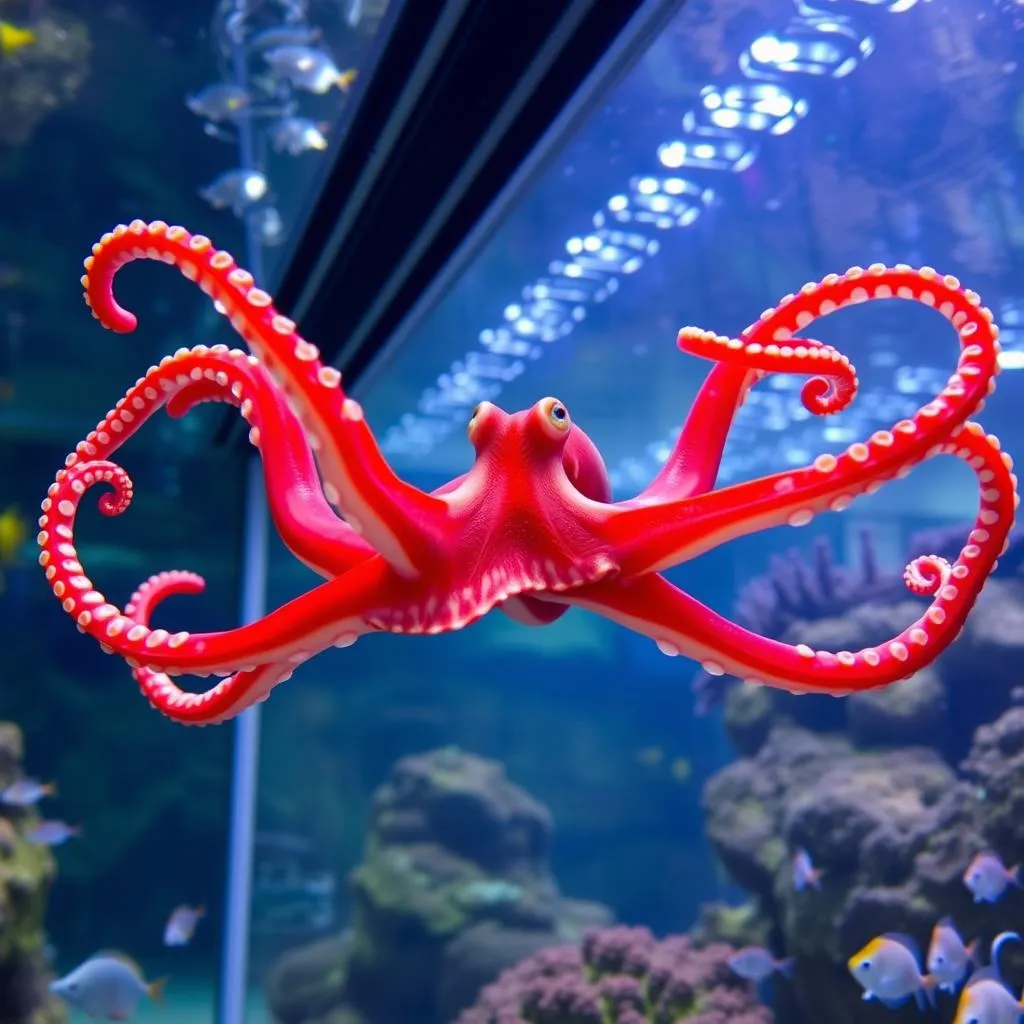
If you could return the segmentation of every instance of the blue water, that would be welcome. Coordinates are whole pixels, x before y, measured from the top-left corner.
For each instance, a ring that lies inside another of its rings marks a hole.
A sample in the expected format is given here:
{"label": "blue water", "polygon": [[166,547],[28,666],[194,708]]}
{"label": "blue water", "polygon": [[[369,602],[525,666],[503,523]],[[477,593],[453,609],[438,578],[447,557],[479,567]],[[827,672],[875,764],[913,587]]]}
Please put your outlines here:
{"label": "blue water", "polygon": [[[482,398],[514,410],[556,394],[602,449],[618,499],[643,489],[665,457],[708,365],[676,350],[675,332],[691,323],[732,337],[803,282],[876,261],[932,265],[978,291],[1003,326],[1004,372],[982,421],[1018,457],[1024,450],[1018,406],[1024,398],[1024,13],[1008,0],[777,0],[773,3],[689,4],[468,254],[439,300],[403,327],[391,350],[355,389],[394,469],[429,490],[471,464],[464,423]],[[65,83],[56,110],[23,110],[25,129],[0,140],[0,505],[25,532],[20,544],[2,545],[0,718],[24,730],[26,772],[61,785],[47,812],[86,829],[59,852],[44,928],[64,970],[98,948],[123,948],[145,965],[165,962],[160,930],[175,904],[201,901],[211,909],[192,947],[181,954],[165,1008],[144,1007],[138,1020],[158,1024],[212,1020],[221,950],[232,727],[192,730],[166,722],[141,701],[127,670],[74,631],[35,566],[34,512],[65,455],[148,365],[179,346],[233,340],[195,288],[154,264],[126,272],[118,297],[139,313],[142,329],[129,341],[100,331],[79,301],[80,262],[101,232],[136,215],[184,223],[263,269],[272,288],[326,166],[324,154],[273,155],[259,132],[206,131],[183,97],[222,77],[263,72],[230,6],[13,1],[1,16],[89,45],[24,51],[0,67],[38,90]],[[549,865],[563,895],[605,903],[619,919],[669,933],[691,927],[703,902],[744,897],[716,861],[703,830],[702,784],[736,757],[717,711],[698,715],[690,687],[698,668],[607,622],[575,611],[551,627],[530,631],[496,614],[463,633],[427,639],[375,636],[304,664],[263,708],[257,808],[257,871],[295,871],[284,895],[254,900],[249,1024],[269,1023],[262,988],[279,954],[351,925],[356,907],[345,879],[362,861],[374,794],[400,757],[450,745],[503,763],[511,780],[548,806],[555,822]],[[119,455],[136,482],[131,513],[111,523],[87,508],[81,515],[81,558],[98,586],[121,603],[147,575],[176,566],[205,574],[206,594],[166,605],[176,629],[216,630],[238,622],[246,468],[235,452],[210,450],[221,412],[202,408],[181,422],[160,415]],[[815,336],[851,355],[862,393],[847,413],[818,421],[799,406],[800,379],[777,374],[739,412],[719,478],[726,485],[804,463],[904,418],[943,386],[956,361],[955,334],[930,309],[880,301],[814,325]],[[740,589],[792,546],[807,556],[824,537],[838,566],[854,564],[866,529],[883,570],[901,570],[910,536],[922,528],[966,524],[975,512],[974,482],[960,465],[935,462],[838,516],[821,517],[805,530],[773,529],[714,551],[672,575],[699,599],[731,615]],[[305,11],[338,61],[366,76],[383,6],[316,1]],[[197,190],[247,159],[271,180],[271,195],[241,217],[208,207]],[[308,590],[316,580],[274,540],[269,555],[268,607]],[[277,97],[339,132],[359,94]],[[288,4],[266,2],[256,30],[288,15]]]}

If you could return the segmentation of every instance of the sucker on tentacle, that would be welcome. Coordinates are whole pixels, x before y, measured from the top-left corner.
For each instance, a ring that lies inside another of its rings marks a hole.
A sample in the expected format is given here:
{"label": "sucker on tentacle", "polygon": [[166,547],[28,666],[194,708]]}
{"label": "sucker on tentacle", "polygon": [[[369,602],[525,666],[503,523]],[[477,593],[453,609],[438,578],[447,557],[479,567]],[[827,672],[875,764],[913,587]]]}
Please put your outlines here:
{"label": "sucker on tentacle", "polygon": [[212,675],[283,661],[296,665],[329,646],[344,645],[369,630],[364,617],[388,569],[378,555],[370,558],[337,577],[296,598],[255,623],[220,632],[192,634],[149,628],[107,601],[83,572],[74,543],[74,523],[81,498],[92,486],[109,484],[115,493],[100,496],[100,510],[106,515],[119,515],[129,507],[133,492],[132,483],[124,469],[110,462],[81,462],[67,469],[62,480],[53,484],[44,515],[46,522],[37,539],[42,550],[40,558],[53,591],[69,615],[109,653],[115,650],[133,667],[146,666],[174,674]]}
{"label": "sucker on tentacle", "polygon": [[198,402],[219,401],[235,405],[250,426],[249,441],[259,452],[264,465],[270,514],[286,546],[305,564],[324,577],[334,576],[376,553],[369,544],[333,512],[325,498],[300,424],[273,390],[265,371],[256,358],[224,345],[184,347],[147,370],[68,457],[55,479],[60,484],[68,469],[85,460],[107,460],[164,405],[172,416],[183,416]]}
{"label": "sucker on tentacle", "polygon": [[838,695],[886,685],[911,675],[927,665],[957,637],[985,582],[1008,543],[1019,501],[1011,458],[1000,450],[998,440],[969,421],[938,452],[968,461],[980,483],[979,511],[961,554],[952,565],[934,555],[917,558],[907,566],[904,579],[911,592],[934,597],[920,617],[887,642],[855,652],[816,651],[804,644],[792,645],[757,635],[723,618],[657,574],[602,582],[552,599],[583,607],[651,637],[666,655],[684,654],[700,662],[708,675],[734,675],[749,682],[772,685],[795,693],[826,692]]}
{"label": "sucker on tentacle", "polygon": [[[153,708],[180,724],[200,726],[223,723],[253,705],[266,700],[273,687],[291,678],[295,666],[287,661],[239,671],[203,693],[191,693],[180,689],[165,673],[142,666],[134,667],[131,672]],[[180,594],[198,594],[205,588],[204,580],[193,572],[171,571],[152,576],[141,585],[125,605],[125,615],[149,627],[153,610],[168,596]]]}
{"label": "sucker on tentacle", "polygon": [[845,275],[829,275],[819,284],[806,285],[797,296],[790,296],[746,330],[739,347],[725,339],[703,334],[708,354],[727,352],[731,361],[741,364],[746,360],[759,370],[820,374],[821,346],[807,346],[793,335],[818,317],[846,306],[880,298],[910,298],[934,307],[953,324],[962,347],[956,370],[938,396],[889,430],[880,430],[837,455],[822,454],[805,468],[785,471],[687,499],[666,501],[656,506],[624,501],[608,513],[602,534],[618,555],[625,576],[659,571],[692,558],[728,540],[777,525],[803,526],[823,511],[843,511],[857,496],[874,493],[889,479],[905,476],[914,466],[936,454],[952,432],[978,410],[994,388],[1000,348],[992,315],[974,292],[960,290],[960,282],[926,267],[918,271],[902,265],[889,269],[879,264],[868,269],[854,268]]}
{"label": "sucker on tentacle", "polygon": [[[860,267],[804,287],[733,339],[686,327],[677,340],[683,350],[715,361],[668,459],[654,481],[633,500],[613,504],[601,455],[554,397],[511,415],[484,401],[467,424],[476,457],[468,472],[429,495],[399,480],[383,458],[357,404],[343,394],[339,373],[319,362],[318,355],[227,254],[181,228],[137,221],[103,237],[86,264],[86,299],[106,327],[131,331],[136,321],[115,303],[110,288],[118,267],[136,258],[165,260],[201,285],[251,348],[252,356],[220,347],[180,352],[146,374],[67,460],[44,501],[38,541],[50,587],[80,629],[129,663],[144,694],[159,711],[186,725],[224,721],[262,699],[298,665],[329,645],[346,646],[368,631],[429,634],[459,629],[497,607],[530,624],[547,624],[572,605],[583,606],[653,638],[666,653],[688,653],[706,668],[793,690],[843,693],[889,683],[930,663],[955,638],[1006,542],[1018,502],[1010,461],[970,418],[994,387],[999,348],[991,314],[974,293],[930,269]],[[197,593],[203,581],[192,573],[167,572],[147,580],[121,611],[94,588],[76,554],[74,528],[79,502],[90,487],[104,483],[114,490],[100,497],[101,512],[118,516],[132,501],[131,479],[107,457],[163,403],[176,416],[203,400],[235,401],[251,424],[264,462],[272,515],[284,541],[303,560],[331,579],[249,625],[214,633],[172,633],[149,624],[156,605],[170,593]],[[952,565],[930,555],[913,560],[904,573],[909,590],[933,598],[922,617],[886,644],[856,652],[815,651],[756,636],[714,614],[656,573],[730,539],[782,522],[801,526],[823,510],[838,510],[940,453],[955,455],[971,464],[980,482],[980,511],[965,547]],[[856,372],[846,356],[829,346],[795,336],[819,316],[875,298],[908,298],[936,308],[957,329],[962,351],[946,388],[910,418],[808,466],[712,491],[733,417],[751,388],[771,372],[807,374],[801,398],[811,412],[825,416],[845,408],[857,393]],[[228,676],[203,693],[185,693],[169,677],[183,674]],[[351,521],[336,519],[331,504]]]}
{"label": "sucker on tentacle", "polygon": [[85,263],[86,274],[82,278],[86,302],[105,328],[124,333],[136,329],[136,318],[117,304],[112,292],[113,277],[123,265],[139,258],[171,262],[187,279],[196,281],[215,303],[290,400],[305,429],[320,468],[326,496],[352,526],[404,576],[414,577],[435,560],[438,543],[447,521],[446,504],[399,479],[389,467],[365,421],[361,407],[343,392],[340,372],[320,362],[318,349],[299,335],[293,322],[275,311],[270,295],[256,286],[251,274],[237,266],[229,252],[215,250],[209,239],[161,221],[146,223],[138,219],[103,236]]}

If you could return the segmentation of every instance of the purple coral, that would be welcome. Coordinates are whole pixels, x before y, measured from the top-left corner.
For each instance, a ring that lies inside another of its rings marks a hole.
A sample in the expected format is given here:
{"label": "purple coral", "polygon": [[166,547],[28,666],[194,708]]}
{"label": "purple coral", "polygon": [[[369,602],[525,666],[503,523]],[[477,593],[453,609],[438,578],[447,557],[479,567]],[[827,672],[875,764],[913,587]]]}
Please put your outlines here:
{"label": "purple coral", "polygon": [[[900,575],[879,572],[874,538],[868,529],[859,531],[856,565],[852,570],[837,565],[830,543],[825,537],[815,539],[810,560],[795,550],[771,557],[768,572],[747,582],[739,592],[732,615],[740,625],[757,634],[777,639],[797,620],[812,620],[842,615],[857,605],[890,594],[903,585]],[[701,671],[693,681],[697,713],[704,714],[722,700],[729,685],[737,681],[732,677],[715,677]]]}
{"label": "purple coral", "polygon": [[455,1024],[675,1024],[685,1020],[689,1024],[770,1024],[773,1014],[756,1000],[749,987],[728,968],[728,958],[735,950],[722,942],[697,949],[686,936],[673,936],[659,942],[647,928],[618,927],[588,931],[579,947],[567,946],[544,950],[506,971],[482,991],[476,1004],[462,1013]]}

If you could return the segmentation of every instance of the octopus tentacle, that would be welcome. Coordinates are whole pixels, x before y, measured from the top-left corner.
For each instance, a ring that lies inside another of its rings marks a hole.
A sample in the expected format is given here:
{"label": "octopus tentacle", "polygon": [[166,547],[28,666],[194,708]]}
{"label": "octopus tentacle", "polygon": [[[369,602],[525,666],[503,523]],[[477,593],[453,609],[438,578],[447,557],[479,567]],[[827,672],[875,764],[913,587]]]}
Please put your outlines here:
{"label": "octopus tentacle", "polygon": [[105,651],[124,657],[132,667],[147,666],[173,675],[229,673],[284,661],[298,665],[319,651],[333,645],[345,646],[370,629],[363,616],[367,609],[387,602],[388,567],[381,557],[369,558],[344,574],[322,584],[263,617],[259,622],[220,632],[191,634],[150,628],[107,601],[83,572],[74,543],[74,522],[82,496],[96,484],[109,484],[114,491],[100,496],[99,508],[104,515],[120,515],[132,502],[132,482],[122,468],[108,461],[82,462],[68,469],[61,480],[52,485],[41,519],[40,558],[52,590],[82,631],[97,640]]}
{"label": "octopus tentacle", "polygon": [[[657,503],[706,493],[715,485],[731,426],[749,391],[767,375],[767,370],[720,359],[707,376],[696,397],[670,454],[651,483],[638,495],[619,507]],[[816,415],[831,415],[844,409],[856,395],[856,382],[851,365],[834,348],[808,338],[800,345],[828,351],[817,357],[822,366],[805,386],[801,397],[805,408]],[[680,332],[678,343],[680,350],[702,356],[708,354],[706,333],[687,328]],[[724,342],[728,354],[743,343],[738,341],[714,338],[714,345]],[[828,367],[827,360],[833,352],[834,367]]]}
{"label": "octopus tentacle", "polygon": [[449,524],[447,503],[399,479],[386,461],[366,423],[361,406],[344,394],[339,371],[320,362],[318,349],[298,334],[294,323],[276,312],[269,295],[254,285],[253,279],[227,252],[215,250],[209,239],[163,223],[135,221],[103,236],[85,263],[86,275],[82,278],[87,304],[106,328],[126,333],[135,329],[136,317],[118,305],[112,293],[113,278],[120,266],[137,259],[154,259],[171,263],[207,292],[293,404],[320,466],[326,496],[345,518],[400,574],[412,578],[437,561],[438,540]]}
{"label": "octopus tentacle", "polygon": [[981,487],[979,512],[963,550],[952,565],[932,555],[917,559],[906,568],[905,581],[913,593],[935,595],[930,605],[916,621],[886,643],[854,652],[815,651],[805,645],[794,646],[754,634],[719,615],[657,574],[623,579],[609,579],[558,596],[564,603],[584,607],[654,639],[666,654],[683,654],[700,661],[709,675],[727,674],[797,692],[827,692],[837,695],[886,685],[924,668],[956,638],[1005,546],[1014,520],[1018,499],[1011,460],[977,424],[971,422],[956,430],[940,451],[966,460],[977,473]]}
{"label": "octopus tentacle", "polygon": [[[291,677],[295,666],[286,660],[259,666],[235,673],[201,694],[181,690],[167,674],[144,666],[135,667],[132,672],[143,694],[154,709],[180,724],[200,726],[223,723],[252,705],[266,700],[273,688]],[[141,585],[125,606],[125,615],[144,625],[150,626],[153,610],[169,595],[201,593],[205,585],[203,578],[191,572],[174,571],[152,576]]]}
{"label": "octopus tentacle", "polygon": [[[841,277],[834,275],[786,300],[749,331],[746,349],[725,345],[733,359],[749,349],[758,368],[817,373],[820,350],[792,338],[794,330],[839,307],[873,298],[910,298],[935,307],[955,325],[962,348],[956,369],[943,391],[908,419],[873,434],[867,442],[856,442],[837,456],[823,453],[809,466],[783,472],[683,500],[642,507],[624,503],[611,509],[590,508],[599,534],[613,550],[625,576],[658,571],[694,557],[730,539],[777,525],[803,526],[822,511],[845,509],[856,496],[873,493],[886,480],[907,474],[913,466],[935,454],[958,426],[982,407],[998,372],[998,331],[975,293],[962,290],[954,277],[941,278],[931,269],[888,268],[877,266],[865,272],[857,268]],[[712,337],[709,350],[722,345]],[[764,337],[779,339],[766,344]]]}
{"label": "octopus tentacle", "polygon": [[84,460],[106,460],[165,404],[171,415],[182,416],[197,402],[212,400],[234,403],[250,426],[249,441],[258,449],[264,465],[270,514],[286,546],[305,564],[324,577],[337,575],[377,552],[334,512],[325,499],[302,426],[276,393],[265,370],[256,359],[237,349],[221,345],[179,350],[148,370],[65,460],[65,467],[56,475],[59,483],[68,469]]}

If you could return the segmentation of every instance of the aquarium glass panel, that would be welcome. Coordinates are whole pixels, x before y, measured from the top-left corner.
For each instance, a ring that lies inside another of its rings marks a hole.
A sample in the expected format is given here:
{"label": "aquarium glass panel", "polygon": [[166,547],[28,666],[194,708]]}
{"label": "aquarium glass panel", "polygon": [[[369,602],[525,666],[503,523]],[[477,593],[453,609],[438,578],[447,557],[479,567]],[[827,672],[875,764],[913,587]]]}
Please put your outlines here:
{"label": "aquarium glass panel", "polygon": [[[1024,211],[1021,206],[1024,16],[1009,0],[742,0],[688,4],[467,258],[450,287],[402,331],[353,393],[399,476],[430,492],[474,465],[467,428],[480,402],[550,418],[554,395],[602,452],[616,502],[649,490],[612,541],[576,528],[612,515],[563,488],[538,489],[531,505],[502,472],[524,449],[492,457],[449,501],[463,548],[438,529],[433,550],[452,559],[422,582],[461,624],[483,585],[513,600],[458,631],[422,636],[428,604],[393,607],[414,583],[398,572],[373,609],[378,632],[303,663],[264,707],[254,908],[254,975],[281,1020],[359,1019],[448,1024],[503,967],[609,920],[760,949],[770,958],[715,976],[740,979],[719,1004],[704,989],[728,951],[676,952],[703,1005],[733,1007],[713,1019],[766,1021],[744,979],[775,977],[756,992],[786,1024],[850,1018],[861,1000],[846,963],[878,933],[908,933],[926,949],[935,923],[950,914],[967,937],[1013,927],[1014,866],[1024,854],[1013,808],[1021,777],[1019,637],[1024,605],[1019,542],[992,568],[1012,516],[1011,482],[986,430],[1013,456],[1024,454],[1024,429],[1013,408],[1024,398]],[[570,600],[598,553],[625,582],[580,592],[592,608],[618,594],[621,624],[577,607],[545,626],[517,594],[552,573]],[[273,607],[315,586],[317,578],[280,547],[272,551],[269,596]],[[594,979],[649,940],[583,946],[591,970],[562,991],[596,999]],[[1004,866],[988,865],[997,907],[990,920],[974,910],[971,857],[993,846]],[[504,1011],[465,1016],[461,1024],[519,1018],[546,985],[504,981]],[[955,644],[966,607],[990,569],[995,575]],[[557,574],[556,555],[577,551],[579,579]],[[518,429],[485,405],[494,438]],[[988,310],[1001,326],[1002,352],[994,351]],[[798,695],[816,684],[849,696]],[[995,366],[1000,387],[981,409]],[[682,596],[650,575],[661,567]]]}
{"label": "aquarium glass panel", "polygon": [[[117,299],[138,316],[138,332],[127,337],[104,331],[90,316],[79,281],[94,244],[139,217],[202,232],[263,278],[267,254],[285,250],[328,160],[328,150],[384,13],[384,4],[350,5],[329,0],[139,3],[9,0],[0,5],[0,444],[0,633],[7,664],[0,704],[0,1005],[5,1022],[56,1021],[88,1012],[98,1019],[126,1012],[124,1007],[76,1003],[67,987],[50,994],[46,985],[100,950],[118,950],[136,961],[147,983],[171,976],[162,1006],[140,991],[136,1020],[194,1024],[213,1020],[221,950],[232,729],[188,730],[148,709],[127,667],[103,656],[50,595],[35,543],[40,504],[71,451],[81,460],[110,450],[135,483],[131,508],[113,518],[96,513],[95,491],[85,498],[76,525],[77,556],[58,550],[62,569],[77,578],[59,597],[79,622],[85,610],[71,598],[91,585],[122,608],[148,576],[172,568],[197,573],[205,580],[203,593],[173,598],[154,612],[154,624],[169,631],[229,628],[238,621],[244,465],[231,453],[213,450],[211,408],[185,408],[196,400],[229,397],[219,378],[206,376],[167,413],[161,406],[184,382],[178,363],[150,370],[178,350],[238,342],[225,319],[195,285],[164,265],[133,266],[117,276]],[[154,371],[157,376],[122,400],[131,384]],[[134,255],[151,255],[143,227]],[[183,589],[200,590],[197,578],[182,577]],[[48,523],[43,536],[67,546]],[[311,61],[320,77],[302,76]]]}

